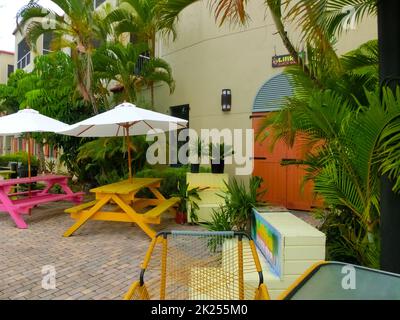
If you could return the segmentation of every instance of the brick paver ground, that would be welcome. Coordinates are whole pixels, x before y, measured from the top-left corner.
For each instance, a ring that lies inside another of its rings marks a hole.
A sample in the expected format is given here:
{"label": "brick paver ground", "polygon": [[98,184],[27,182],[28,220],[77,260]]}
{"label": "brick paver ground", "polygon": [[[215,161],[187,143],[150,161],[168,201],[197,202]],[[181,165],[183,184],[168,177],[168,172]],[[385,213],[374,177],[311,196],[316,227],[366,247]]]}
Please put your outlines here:
{"label": "brick paver ground", "polygon": [[[132,281],[138,279],[140,265],[150,242],[146,234],[136,226],[128,223],[89,221],[71,237],[65,238],[61,236],[74,221],[63,210],[71,206],[68,202],[58,202],[34,209],[31,216],[24,217],[30,229],[23,230],[17,229],[8,214],[0,213],[0,299],[110,299],[120,299],[127,290]],[[54,266],[56,271],[56,290],[46,290],[42,288],[42,270],[43,266]],[[172,218],[167,215],[160,226],[153,226],[157,230],[189,229],[195,230],[200,228],[188,225],[177,225]]]}
{"label": "brick paver ground", "polygon": [[[150,242],[148,236],[134,224],[126,223],[95,221],[89,221],[72,236],[67,239],[61,236],[74,221],[71,217],[62,211],[72,205],[67,202],[58,202],[34,209],[31,216],[24,216],[29,228],[25,230],[18,229],[6,213],[0,213],[0,299],[121,299],[133,280],[138,279],[139,267]],[[56,290],[46,290],[42,288],[42,268],[47,265],[54,266],[56,271]],[[166,215],[162,224],[153,228],[158,231],[164,229],[198,229],[199,227],[177,225],[172,218]]]}

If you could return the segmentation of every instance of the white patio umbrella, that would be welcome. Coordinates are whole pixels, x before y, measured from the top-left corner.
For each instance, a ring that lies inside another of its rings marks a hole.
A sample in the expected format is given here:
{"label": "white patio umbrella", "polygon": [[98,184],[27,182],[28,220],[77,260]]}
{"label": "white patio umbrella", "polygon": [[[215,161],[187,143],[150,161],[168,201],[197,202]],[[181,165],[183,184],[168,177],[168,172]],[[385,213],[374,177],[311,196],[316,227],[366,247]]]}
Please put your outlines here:
{"label": "white patio umbrella", "polygon": [[[127,141],[128,157],[129,178],[132,179],[131,160],[131,149],[129,136],[140,135],[146,134],[151,130],[156,129],[165,132],[181,128],[186,128],[188,121],[160,113],[140,108],[130,103],[125,102],[110,110],[87,119],[78,123],[72,125],[66,130],[61,130],[56,133],[80,137],[106,137],[125,136]],[[175,127],[171,126],[173,123]]]}
{"label": "white patio umbrella", "polygon": [[62,122],[43,115],[37,111],[33,109],[28,108],[19,111],[16,113],[0,117],[0,136],[19,135],[17,134],[28,133],[28,173],[29,179],[31,176],[31,142],[30,133],[45,132],[55,132],[60,130],[64,130],[69,126]]}

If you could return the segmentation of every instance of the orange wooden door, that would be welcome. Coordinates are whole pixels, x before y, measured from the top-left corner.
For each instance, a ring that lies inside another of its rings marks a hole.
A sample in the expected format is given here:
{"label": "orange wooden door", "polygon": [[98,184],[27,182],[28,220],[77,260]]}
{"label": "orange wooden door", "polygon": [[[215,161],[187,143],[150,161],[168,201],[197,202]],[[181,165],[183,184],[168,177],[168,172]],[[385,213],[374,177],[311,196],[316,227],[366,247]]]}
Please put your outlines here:
{"label": "orange wooden door", "polygon": [[[286,166],[287,172],[287,202],[286,207],[291,209],[304,210],[306,211],[311,210],[312,207],[317,205],[313,191],[313,184],[310,180],[304,183],[304,178],[306,174],[306,166],[298,165],[292,165],[290,166]],[[305,135],[297,135],[294,146],[287,149],[287,159],[292,159],[299,160],[304,158],[309,149]]]}
{"label": "orange wooden door", "polygon": [[[298,166],[294,165],[288,166],[282,166],[280,162],[284,159],[302,159],[306,150],[304,140],[301,136],[296,137],[296,142],[293,148],[289,148],[284,142],[278,141],[271,152],[271,138],[267,138],[263,142],[255,141],[254,152],[254,168],[253,175],[260,176],[264,179],[264,183],[262,187],[268,189],[263,200],[271,204],[284,206],[289,209],[302,210],[311,210],[312,206],[318,204],[315,200],[313,190],[313,186],[311,182],[303,183],[305,174],[304,166]],[[259,130],[262,121],[267,114],[255,114],[253,117],[253,127],[256,136]]]}
{"label": "orange wooden door", "polygon": [[[280,163],[281,158],[286,156],[286,150],[287,148],[284,143],[280,141],[276,143],[274,150],[271,150],[270,146],[272,142],[270,137],[267,137],[264,141],[260,142],[259,140],[255,140],[254,151],[254,168],[253,175],[262,177],[264,181],[261,188],[267,190],[262,200],[275,205],[285,205],[286,203],[287,175],[286,168],[281,166]],[[253,127],[256,136],[264,118],[264,114],[257,117],[253,117]]]}

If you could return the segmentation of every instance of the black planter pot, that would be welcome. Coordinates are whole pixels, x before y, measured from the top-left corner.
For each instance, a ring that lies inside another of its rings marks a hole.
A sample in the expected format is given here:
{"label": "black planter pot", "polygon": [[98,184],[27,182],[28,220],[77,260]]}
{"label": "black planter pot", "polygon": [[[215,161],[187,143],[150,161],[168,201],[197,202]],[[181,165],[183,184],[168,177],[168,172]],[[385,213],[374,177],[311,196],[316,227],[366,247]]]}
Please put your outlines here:
{"label": "black planter pot", "polygon": [[191,173],[199,173],[200,169],[200,164],[191,164]]}
{"label": "black planter pot", "polygon": [[[29,176],[29,173],[28,166],[21,166],[17,168],[18,177],[23,178],[25,178]],[[37,176],[38,172],[38,168],[36,167],[31,167],[31,175],[32,177]]]}
{"label": "black planter pot", "polygon": [[224,173],[224,160],[220,160],[219,163],[215,163],[211,162],[211,172],[216,174],[220,174]]}
{"label": "black planter pot", "polygon": [[14,172],[14,173],[11,174],[10,177],[12,179],[18,178],[18,163],[16,162],[10,162],[9,164],[10,170]]}

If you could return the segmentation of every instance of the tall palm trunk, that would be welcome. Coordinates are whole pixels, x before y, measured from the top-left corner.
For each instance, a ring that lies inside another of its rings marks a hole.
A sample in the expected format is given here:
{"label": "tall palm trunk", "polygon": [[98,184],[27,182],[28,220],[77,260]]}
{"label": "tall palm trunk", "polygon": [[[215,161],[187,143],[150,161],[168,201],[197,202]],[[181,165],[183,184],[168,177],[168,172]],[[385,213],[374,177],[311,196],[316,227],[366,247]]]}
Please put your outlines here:
{"label": "tall palm trunk", "polygon": [[290,40],[284,26],[281,15],[280,15],[275,12],[274,11],[272,6],[270,6],[270,11],[272,15],[273,20],[278,32],[285,47],[288,51],[295,61],[297,61],[302,68],[305,74],[309,76],[314,82],[318,82],[316,78],[314,77],[305,63],[304,59],[303,58],[299,56],[298,52]]}
{"label": "tall palm trunk", "polygon": [[[151,60],[153,58],[155,58],[155,46],[156,42],[155,38],[155,34],[154,32],[151,36],[150,56]],[[152,81],[150,82],[151,100],[151,106],[154,107],[154,99],[155,101],[154,94],[154,82]]]}

